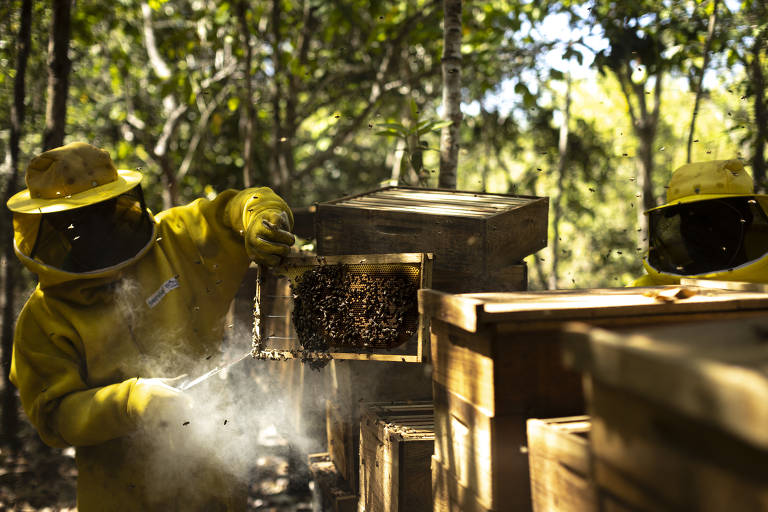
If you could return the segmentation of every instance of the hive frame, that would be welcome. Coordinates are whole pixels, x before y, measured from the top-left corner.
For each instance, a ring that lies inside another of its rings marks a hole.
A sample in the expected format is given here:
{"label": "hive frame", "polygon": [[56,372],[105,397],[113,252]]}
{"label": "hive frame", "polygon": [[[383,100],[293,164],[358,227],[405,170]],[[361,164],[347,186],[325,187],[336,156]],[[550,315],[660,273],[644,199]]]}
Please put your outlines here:
{"label": "hive frame", "polygon": [[290,349],[269,347],[269,336],[263,338],[261,330],[261,307],[263,284],[268,272],[278,277],[287,278],[290,267],[342,264],[346,265],[419,264],[419,289],[431,288],[433,255],[429,253],[395,253],[388,254],[319,256],[313,255],[289,255],[278,269],[268,269],[259,265],[254,302],[254,314],[253,337],[254,342],[253,357],[258,359],[275,360],[300,359],[304,361],[339,360],[360,360],[413,363],[425,363],[429,357],[429,322],[423,315],[419,315],[417,340],[415,351],[397,352],[401,346],[391,352],[380,349],[373,349],[369,351],[348,351],[333,349],[328,352],[316,352],[304,351],[300,346],[294,332],[294,337],[287,340],[296,342]]}

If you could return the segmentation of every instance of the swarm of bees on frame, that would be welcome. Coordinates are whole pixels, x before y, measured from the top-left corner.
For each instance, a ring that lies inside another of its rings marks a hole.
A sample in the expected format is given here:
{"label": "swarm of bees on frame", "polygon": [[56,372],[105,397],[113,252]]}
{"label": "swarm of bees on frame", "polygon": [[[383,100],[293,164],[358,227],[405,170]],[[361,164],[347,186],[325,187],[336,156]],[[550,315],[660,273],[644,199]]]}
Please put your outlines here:
{"label": "swarm of bees on frame", "polygon": [[[416,332],[418,315],[417,300],[418,284],[407,275],[395,272],[379,273],[363,273],[351,271],[342,264],[317,266],[303,273],[300,279],[291,284],[293,303],[292,321],[304,352],[323,352],[332,349],[348,349],[372,351],[376,349],[391,349],[408,340]],[[322,365],[328,361],[319,361]]]}

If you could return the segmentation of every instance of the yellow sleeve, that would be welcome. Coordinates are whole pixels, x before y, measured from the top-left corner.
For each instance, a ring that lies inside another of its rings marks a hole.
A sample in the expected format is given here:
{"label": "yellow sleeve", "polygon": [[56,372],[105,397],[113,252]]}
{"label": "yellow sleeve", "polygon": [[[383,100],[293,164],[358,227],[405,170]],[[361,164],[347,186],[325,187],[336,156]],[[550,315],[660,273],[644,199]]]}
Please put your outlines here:
{"label": "yellow sleeve", "polygon": [[[42,304],[43,300],[37,292],[29,301],[20,315],[16,327],[10,377],[13,384],[19,389],[22,406],[44,442],[52,447],[77,446],[95,444],[125,435],[136,428],[136,422],[126,414],[132,386],[136,379],[97,388],[89,388],[82,375],[81,356],[75,344],[66,335],[67,330],[65,322],[56,322],[55,315]],[[47,316],[44,323],[36,319],[41,313]],[[54,333],[49,330],[56,330],[63,334]]]}

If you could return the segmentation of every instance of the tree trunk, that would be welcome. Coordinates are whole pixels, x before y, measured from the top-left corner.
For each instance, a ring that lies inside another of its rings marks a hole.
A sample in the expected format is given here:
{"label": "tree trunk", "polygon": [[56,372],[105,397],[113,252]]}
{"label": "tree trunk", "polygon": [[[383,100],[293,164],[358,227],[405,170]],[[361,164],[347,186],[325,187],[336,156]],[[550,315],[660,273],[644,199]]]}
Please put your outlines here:
{"label": "tree trunk", "polygon": [[462,0],[443,0],[444,14],[444,46],[442,58],[443,96],[444,119],[452,121],[451,125],[443,128],[441,136],[439,187],[456,189],[459,148],[459,133],[462,120],[462,114],[460,109],[461,97],[461,76]]}
{"label": "tree trunk", "polygon": [[763,192],[766,188],[766,173],[765,146],[768,141],[768,111],[766,107],[765,82],[762,65],[762,55],[765,42],[764,35],[760,34],[755,40],[753,48],[753,58],[751,68],[751,78],[753,87],[755,91],[754,110],[756,131],[754,143],[754,152],[752,158],[752,171],[757,192]]}
{"label": "tree trunk", "polygon": [[569,73],[567,77],[565,103],[563,114],[563,120],[559,134],[558,154],[559,152],[556,196],[553,202],[553,235],[551,243],[551,273],[548,280],[548,289],[558,289],[559,285],[558,280],[560,224],[562,213],[562,199],[564,188],[564,182],[565,168],[567,160],[567,149],[569,134],[569,126],[571,99],[571,78]]}
{"label": "tree trunk", "polygon": [[[2,364],[3,382],[2,413],[2,437],[14,453],[18,450],[19,442],[17,435],[18,429],[18,407],[15,389],[9,378],[12,351],[15,310],[16,279],[18,274],[18,261],[15,257],[13,247],[13,230],[8,228],[5,243],[5,248],[2,260],[3,304],[2,315]],[[3,204],[17,191],[17,182],[19,166],[19,145],[22,133],[25,113],[25,76],[31,41],[32,0],[23,0],[21,8],[21,20],[17,43],[17,51],[16,74],[14,80],[14,98],[11,107],[10,150],[11,162],[11,171],[6,187]],[[5,226],[12,226],[12,216],[9,210],[2,208]]]}
{"label": "tree trunk", "polygon": [[254,173],[253,164],[253,146],[254,129],[255,109],[253,103],[253,84],[251,70],[253,50],[250,41],[250,32],[247,21],[247,3],[243,0],[238,1],[238,15],[241,31],[242,42],[245,52],[244,74],[246,99],[244,107],[243,132],[244,145],[243,150],[244,157],[243,176],[243,184],[245,188],[251,187],[253,183],[253,177]]}
{"label": "tree trunk", "polygon": [[52,0],[52,17],[48,50],[48,79],[45,130],[43,136],[43,149],[47,150],[63,145],[66,125],[66,115],[67,101],[71,63],[68,56],[71,28],[71,0]]}
{"label": "tree trunk", "polygon": [[693,140],[695,131],[695,127],[700,101],[703,94],[703,79],[709,60],[709,56],[711,49],[717,17],[717,12],[719,0],[713,0],[713,11],[709,18],[707,38],[705,43],[705,47],[703,53],[703,62],[698,75],[698,82],[696,88],[695,101],[691,120],[687,145],[687,163],[691,163],[691,153]]}

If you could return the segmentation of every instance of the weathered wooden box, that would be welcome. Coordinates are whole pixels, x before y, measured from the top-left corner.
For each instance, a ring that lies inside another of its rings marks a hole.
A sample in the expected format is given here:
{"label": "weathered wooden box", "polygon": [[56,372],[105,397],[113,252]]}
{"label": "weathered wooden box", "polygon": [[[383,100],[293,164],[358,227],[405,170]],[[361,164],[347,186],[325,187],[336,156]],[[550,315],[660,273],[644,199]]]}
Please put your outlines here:
{"label": "weathered wooden box", "polygon": [[314,492],[318,501],[324,512],[357,512],[357,496],[351,491],[346,483],[341,477],[327,453],[308,454],[308,464],[315,486]]}
{"label": "weathered wooden box", "polygon": [[531,508],[528,460],[526,453],[526,419],[534,417],[555,417],[583,414],[584,408],[580,375],[566,368],[559,361],[563,327],[568,321],[578,320],[616,328],[659,323],[697,322],[704,318],[743,317],[768,314],[768,294],[690,288],[654,287],[634,288],[450,295],[433,290],[420,290],[420,312],[430,318],[436,429],[437,438],[435,455],[460,483],[475,493],[481,505],[493,510],[518,510]]}
{"label": "weathered wooden box", "polygon": [[431,512],[433,508],[430,461],[433,453],[435,436],[433,407],[431,402],[398,402],[368,404],[360,424],[360,449],[359,508],[360,512]]}
{"label": "weathered wooden box", "polygon": [[592,477],[591,458],[588,438],[590,427],[589,416],[574,416],[565,418],[529,419],[527,423],[527,432],[528,452],[533,508],[534,512],[560,511],[565,512],[586,512],[597,511],[597,497]]}
{"label": "weathered wooden box", "polygon": [[494,512],[491,510],[481,505],[474,494],[468,489],[460,484],[454,475],[439,460],[436,456],[432,456],[431,460],[432,474],[432,485],[433,507],[433,512]]}
{"label": "weathered wooden box", "polygon": [[523,290],[527,288],[527,271],[522,259],[547,245],[548,198],[401,187],[389,187],[362,194],[316,204],[315,227],[318,255],[407,252],[432,252],[435,256],[433,288],[451,292]]}
{"label": "weathered wooden box", "polygon": [[768,342],[768,317],[721,322],[705,322],[683,326],[648,327],[620,334],[583,325],[570,328],[564,355],[568,364],[585,373],[585,388],[592,425],[590,441],[594,459],[594,473],[599,492],[614,496],[630,510],[678,511],[689,510],[709,512],[731,510],[743,512],[768,510]]}
{"label": "weathered wooden box", "polygon": [[400,362],[379,362],[374,364],[363,361],[332,361],[328,368],[330,380],[330,395],[326,410],[326,426],[329,454],[343,477],[354,491],[358,492],[359,467],[360,427],[365,404],[375,402],[429,401],[432,397],[430,376],[423,365],[419,365]]}

